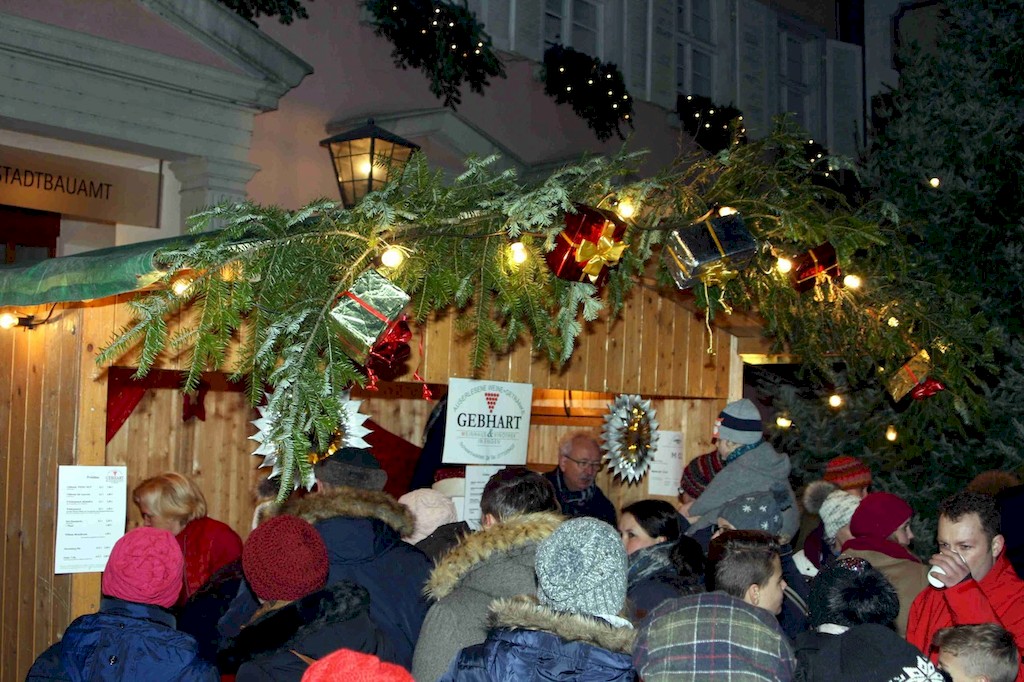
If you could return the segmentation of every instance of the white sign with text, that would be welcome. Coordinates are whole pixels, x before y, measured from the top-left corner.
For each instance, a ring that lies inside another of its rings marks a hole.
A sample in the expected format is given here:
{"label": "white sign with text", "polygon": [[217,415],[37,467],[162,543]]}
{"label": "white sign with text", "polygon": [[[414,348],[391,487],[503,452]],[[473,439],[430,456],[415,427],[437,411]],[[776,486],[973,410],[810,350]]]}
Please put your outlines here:
{"label": "white sign with text", "polygon": [[65,466],[59,466],[58,477],[57,517],[55,557],[55,574],[103,571],[114,543],[125,534],[127,495],[126,466]]}
{"label": "white sign with text", "polygon": [[443,463],[453,464],[526,465],[532,398],[532,385],[528,384],[451,378],[449,384]]}
{"label": "white sign with text", "polygon": [[658,430],[654,447],[653,458],[648,479],[648,494],[652,495],[677,497],[683,466],[682,441],[682,432]]}
{"label": "white sign with text", "polygon": [[467,522],[474,531],[480,529],[482,518],[480,503],[483,491],[489,479],[495,474],[505,468],[504,466],[476,465],[466,466],[466,494],[464,498],[464,513],[463,520]]}

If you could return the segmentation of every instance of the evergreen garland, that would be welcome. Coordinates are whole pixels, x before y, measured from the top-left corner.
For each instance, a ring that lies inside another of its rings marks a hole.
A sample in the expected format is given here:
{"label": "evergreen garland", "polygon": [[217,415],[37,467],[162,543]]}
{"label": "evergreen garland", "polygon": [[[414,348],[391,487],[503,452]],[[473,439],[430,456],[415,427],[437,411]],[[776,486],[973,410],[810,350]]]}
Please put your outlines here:
{"label": "evergreen garland", "polygon": [[504,65],[492,49],[491,39],[473,13],[465,6],[439,0],[365,0],[364,5],[372,15],[376,34],[389,40],[393,46],[392,55],[395,65],[403,69],[420,69],[430,80],[430,90],[439,99],[443,99],[444,106],[456,109],[461,102],[461,87],[466,82],[475,93],[482,93],[490,78],[505,77]]}
{"label": "evergreen garland", "polygon": [[546,94],[555,99],[558,104],[569,104],[575,113],[586,122],[600,140],[610,139],[613,133],[624,139],[620,126],[624,123],[632,127],[633,101],[625,86],[623,77],[617,66],[562,45],[554,45],[545,50],[543,74]]}
{"label": "evergreen garland", "polygon": [[[511,171],[496,171],[493,159],[470,160],[466,171],[449,184],[417,154],[393,182],[348,210],[333,202],[321,201],[296,211],[245,204],[218,207],[191,218],[196,243],[162,251],[168,288],[144,292],[131,304],[136,317],[100,355],[99,362],[111,362],[139,343],[139,374],[146,374],[164,347],[180,348],[191,353],[185,390],[195,390],[202,372],[224,366],[228,346],[239,332],[245,339],[231,378],[247,380],[253,405],[272,387],[270,410],[279,416],[272,439],[291,444],[280,456],[288,479],[303,472],[304,456],[331,434],[346,387],[366,380],[328,328],[326,317],[339,295],[392,244],[403,247],[409,256],[401,266],[383,272],[412,296],[408,314],[423,324],[434,310],[454,309],[475,369],[482,370],[493,353],[506,353],[520,338],[527,338],[535,351],[557,365],[570,359],[581,328],[606,306],[618,315],[631,288],[654,268],[667,296],[678,295],[658,256],[659,243],[672,221],[697,219],[715,205],[732,206],[743,215],[752,232],[766,245],[756,263],[722,289],[697,287],[694,294],[710,316],[721,315],[727,306],[758,311],[778,345],[796,353],[821,375],[831,375],[836,358],[844,358],[850,376],[874,376],[878,362],[894,365],[941,333],[951,348],[935,362],[950,390],[942,400],[969,392],[986,336],[964,320],[937,314],[930,320],[928,302],[906,299],[901,269],[867,272],[873,254],[885,252],[884,265],[904,252],[880,206],[852,211],[841,194],[812,182],[802,133],[783,120],[769,138],[733,147],[713,157],[684,159],[650,179],[636,180],[637,154],[590,158],[534,182],[523,182]],[[628,199],[641,210],[630,221],[624,240],[630,246],[608,280],[603,296],[590,284],[555,278],[543,259],[563,227],[562,216],[575,202],[604,207],[617,199]],[[860,292],[838,289],[822,299],[798,294],[774,268],[773,248],[807,249],[827,240],[834,245],[843,263],[877,280]],[[909,311],[921,310],[919,321],[896,330],[878,312],[893,307],[895,295]],[[165,318],[178,310],[190,299],[189,326],[169,338]],[[186,269],[195,278],[184,299],[174,294],[169,285]],[[510,243],[519,240],[531,256],[518,267],[509,259]],[[218,232],[202,232],[214,223],[226,226]]]}
{"label": "evergreen garland", "polygon": [[679,95],[677,98],[676,111],[681,126],[694,140],[702,148],[709,153],[715,154],[733,144],[741,144],[746,142],[746,130],[742,123],[742,112],[731,105],[726,106],[716,105],[710,98],[699,95]]}
{"label": "evergreen garland", "polygon": [[308,14],[301,0],[219,0],[219,2],[249,21],[253,22],[262,15],[271,16],[277,16],[280,23],[289,26],[296,18],[307,19]]}

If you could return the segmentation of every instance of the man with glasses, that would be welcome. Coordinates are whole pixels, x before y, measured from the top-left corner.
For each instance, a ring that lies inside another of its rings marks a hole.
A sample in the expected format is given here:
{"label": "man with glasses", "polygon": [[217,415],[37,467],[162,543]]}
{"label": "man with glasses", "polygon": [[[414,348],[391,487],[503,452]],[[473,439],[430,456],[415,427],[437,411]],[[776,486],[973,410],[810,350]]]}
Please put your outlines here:
{"label": "man with glasses", "polygon": [[558,468],[545,475],[553,485],[563,514],[568,517],[590,516],[605,521],[613,526],[616,526],[616,512],[614,506],[595,483],[596,477],[602,466],[602,455],[596,439],[586,431],[577,431],[560,440]]}

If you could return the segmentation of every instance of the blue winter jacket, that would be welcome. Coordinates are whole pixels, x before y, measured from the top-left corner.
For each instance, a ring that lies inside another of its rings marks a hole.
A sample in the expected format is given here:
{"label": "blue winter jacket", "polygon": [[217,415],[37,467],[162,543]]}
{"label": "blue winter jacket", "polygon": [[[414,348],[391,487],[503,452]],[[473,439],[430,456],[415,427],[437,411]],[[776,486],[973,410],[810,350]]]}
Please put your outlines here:
{"label": "blue winter jacket", "polygon": [[630,656],[636,632],[630,627],[614,627],[603,621],[585,616],[555,612],[537,604],[536,600],[522,596],[513,599],[496,601],[491,610],[491,630],[485,642],[462,650],[438,682],[549,682],[553,680],[570,680],[582,682],[635,682],[638,678]]}
{"label": "blue winter jacket", "polygon": [[[370,615],[392,645],[395,662],[410,668],[419,632],[429,606],[423,591],[434,563],[420,550],[400,539],[414,532],[414,520],[410,511],[386,493],[339,486],[331,491],[290,499],[279,512],[297,516],[312,524],[324,540],[329,556],[329,585],[346,579],[364,587],[370,595]],[[258,603],[245,585],[217,626],[221,634],[225,638],[236,637],[258,608]]]}
{"label": "blue winter jacket", "polygon": [[102,597],[99,612],[79,617],[67,629],[62,639],[39,656],[28,673],[27,682],[50,680],[77,682],[132,681],[161,682],[165,681],[198,682],[216,682],[219,677],[214,667],[199,657],[197,643],[193,637],[175,629],[175,618],[161,607]]}

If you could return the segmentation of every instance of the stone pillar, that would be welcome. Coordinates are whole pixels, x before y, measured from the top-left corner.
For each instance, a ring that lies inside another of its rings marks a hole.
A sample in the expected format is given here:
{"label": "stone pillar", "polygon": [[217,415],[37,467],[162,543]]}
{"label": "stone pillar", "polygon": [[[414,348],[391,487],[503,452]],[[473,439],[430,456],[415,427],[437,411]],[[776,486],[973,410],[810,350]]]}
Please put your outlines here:
{"label": "stone pillar", "polygon": [[183,230],[187,218],[207,208],[222,203],[242,201],[246,198],[246,185],[259,169],[258,166],[245,162],[226,159],[202,157],[195,157],[182,161],[173,162],[168,166],[181,185],[180,196],[181,218]]}

